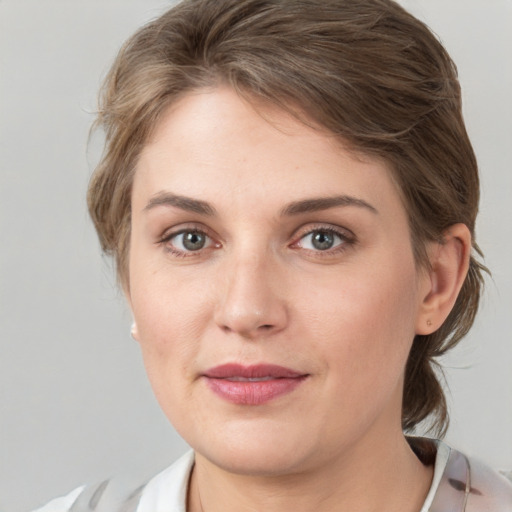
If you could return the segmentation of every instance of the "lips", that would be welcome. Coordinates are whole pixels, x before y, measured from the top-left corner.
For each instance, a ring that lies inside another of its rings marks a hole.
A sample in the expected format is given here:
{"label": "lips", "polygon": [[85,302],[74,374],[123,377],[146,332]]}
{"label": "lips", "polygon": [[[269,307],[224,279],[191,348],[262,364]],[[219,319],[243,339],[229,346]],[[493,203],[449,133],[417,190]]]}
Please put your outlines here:
{"label": "lips", "polygon": [[281,366],[265,364],[246,366],[235,364],[225,364],[207,370],[202,376],[206,381],[210,389],[217,395],[229,402],[240,405],[261,405],[280,396],[290,393],[300,385],[309,376]]}

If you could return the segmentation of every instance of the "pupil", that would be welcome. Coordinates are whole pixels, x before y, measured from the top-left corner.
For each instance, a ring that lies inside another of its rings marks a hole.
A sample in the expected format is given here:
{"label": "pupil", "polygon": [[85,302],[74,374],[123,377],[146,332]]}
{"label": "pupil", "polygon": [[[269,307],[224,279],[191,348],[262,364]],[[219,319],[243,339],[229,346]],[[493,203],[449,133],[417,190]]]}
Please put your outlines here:
{"label": "pupil", "polygon": [[205,243],[205,237],[203,234],[196,232],[189,232],[184,235],[183,242],[184,247],[189,250],[194,251],[198,250],[204,247]]}
{"label": "pupil", "polygon": [[312,238],[312,243],[315,248],[319,250],[325,250],[330,249],[333,245],[334,241],[334,237],[331,233],[319,231],[314,234]]}

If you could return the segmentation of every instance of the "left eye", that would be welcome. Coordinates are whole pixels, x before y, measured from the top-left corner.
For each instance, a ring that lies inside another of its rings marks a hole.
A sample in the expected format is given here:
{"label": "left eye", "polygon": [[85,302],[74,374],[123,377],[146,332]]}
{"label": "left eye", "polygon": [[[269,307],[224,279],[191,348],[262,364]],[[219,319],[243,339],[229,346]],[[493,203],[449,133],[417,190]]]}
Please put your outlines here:
{"label": "left eye", "polygon": [[183,252],[191,252],[200,250],[208,247],[212,244],[212,240],[203,232],[195,230],[189,230],[187,231],[183,231],[176,234],[169,238],[168,241],[172,245],[175,250]]}
{"label": "left eye", "polygon": [[326,251],[334,248],[342,244],[344,240],[340,235],[331,230],[319,229],[311,232],[302,237],[299,244],[302,248],[317,251]]}

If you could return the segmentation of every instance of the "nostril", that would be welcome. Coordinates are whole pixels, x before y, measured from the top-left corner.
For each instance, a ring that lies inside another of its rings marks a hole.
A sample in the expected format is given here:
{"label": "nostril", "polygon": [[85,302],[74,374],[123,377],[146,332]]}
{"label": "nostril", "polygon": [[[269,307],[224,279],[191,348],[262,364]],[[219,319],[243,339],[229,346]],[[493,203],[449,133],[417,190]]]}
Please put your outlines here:
{"label": "nostril", "polygon": [[228,325],[224,325],[220,326],[221,328],[226,334],[238,332],[244,336],[248,336],[250,337],[258,332],[262,333],[263,331],[268,332],[270,331],[275,327],[271,324],[265,324],[263,325],[257,326],[255,330],[252,329],[234,328]]}

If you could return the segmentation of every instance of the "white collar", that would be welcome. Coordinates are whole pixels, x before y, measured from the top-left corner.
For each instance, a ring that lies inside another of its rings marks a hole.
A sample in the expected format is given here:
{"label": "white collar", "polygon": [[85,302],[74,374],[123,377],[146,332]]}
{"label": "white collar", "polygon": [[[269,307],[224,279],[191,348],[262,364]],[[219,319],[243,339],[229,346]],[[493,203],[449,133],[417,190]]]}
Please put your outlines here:
{"label": "white collar", "polygon": [[168,468],[151,479],[145,487],[136,512],[186,512],[187,493],[189,480],[194,463],[194,453],[191,449]]}

